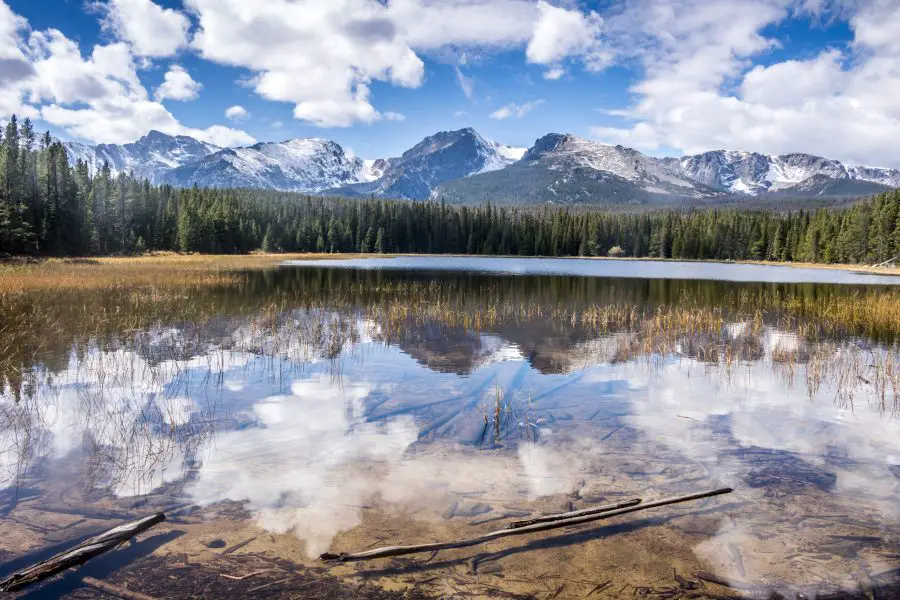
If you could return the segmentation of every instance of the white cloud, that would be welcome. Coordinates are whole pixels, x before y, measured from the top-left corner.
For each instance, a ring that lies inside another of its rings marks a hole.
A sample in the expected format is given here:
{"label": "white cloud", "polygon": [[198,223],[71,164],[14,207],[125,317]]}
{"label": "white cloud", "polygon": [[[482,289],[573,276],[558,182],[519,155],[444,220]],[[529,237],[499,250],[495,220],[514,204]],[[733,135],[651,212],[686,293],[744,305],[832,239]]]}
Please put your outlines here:
{"label": "white cloud", "polygon": [[649,125],[645,123],[638,123],[633,128],[625,130],[620,128],[606,127],[592,127],[590,130],[593,136],[599,140],[607,143],[624,145],[643,150],[655,150],[659,148],[661,144],[660,140],[655,130]]}
{"label": "white cloud", "polygon": [[863,8],[851,18],[851,25],[855,33],[855,42],[861,47],[883,51],[895,57],[900,54],[900,4],[893,0],[871,0],[863,4]]}
{"label": "white cloud", "polygon": [[489,115],[491,119],[502,120],[512,118],[521,118],[540,105],[544,103],[544,100],[535,100],[537,101],[527,102],[520,105],[515,103],[511,103],[495,111]]}
{"label": "white cloud", "polygon": [[186,45],[190,23],[187,17],[176,10],[164,8],[149,0],[110,0],[102,7],[105,13],[103,26],[110,30],[120,39],[130,44],[136,56],[147,57],[166,57],[174,55],[178,50]]}
{"label": "white cloud", "polygon": [[236,121],[243,120],[249,118],[250,114],[243,106],[238,105],[234,105],[225,110],[225,117],[230,120]]}
{"label": "white cloud", "polygon": [[[576,10],[556,8],[544,2],[529,0],[397,0],[387,3],[364,0],[273,0],[250,3],[240,0],[184,0],[187,7],[199,20],[192,46],[207,60],[248,69],[255,74],[247,83],[265,99],[295,104],[294,117],[322,127],[348,126],[357,122],[371,123],[382,118],[370,100],[371,81],[380,81],[403,87],[418,88],[425,80],[424,64],[418,53],[439,51],[449,48],[506,49],[528,47],[530,61],[543,65],[580,55],[588,68],[599,68],[602,56],[592,35],[597,34],[601,19],[593,13],[585,15]],[[457,70],[457,76],[464,93],[471,97],[471,80]]]}
{"label": "white cloud", "polygon": [[245,146],[255,144],[257,140],[246,132],[220,125],[214,125],[205,129],[199,129],[181,128],[182,134],[222,147],[228,147]]}
{"label": "white cloud", "polygon": [[900,93],[900,45],[896,32],[900,26],[900,4],[891,0],[873,0],[844,6],[855,38],[850,50],[826,49],[813,57],[753,66],[753,62],[779,44],[763,33],[798,10],[824,10],[822,3],[798,4],[789,0],[723,0],[713,3],[700,0],[677,0],[664,5],[645,0],[631,3],[623,13],[606,21],[619,53],[639,60],[645,75],[632,89],[639,101],[622,114],[636,123],[629,127],[596,127],[593,132],[602,139],[648,149],[668,147],[691,153],[721,148],[777,153],[804,151],[850,162],[900,166],[895,142],[900,136],[900,105],[894,100]]}
{"label": "white cloud", "polygon": [[398,112],[390,111],[382,113],[382,118],[389,121],[404,121],[407,117],[403,114]]}
{"label": "white cloud", "polygon": [[[100,143],[124,143],[133,141],[153,129],[172,135],[189,135],[221,145],[253,143],[253,138],[244,132],[220,126],[198,129],[185,127],[159,102],[152,99],[140,81],[131,46],[123,42],[94,46],[89,55],[82,55],[79,45],[57,30],[29,31],[27,22],[10,11],[5,3],[0,2],[0,62],[4,66],[5,80],[0,87],[0,119],[12,115],[38,117],[65,130],[73,136]],[[199,84],[188,85],[176,66],[166,76],[166,81],[157,92],[159,98],[167,97],[186,99]]]}
{"label": "white cloud", "polygon": [[597,44],[603,20],[595,11],[586,15],[578,11],[554,6],[543,0],[539,0],[537,4],[540,16],[526,50],[528,62],[540,64],[555,64],[569,56],[585,54]]}
{"label": "white cloud", "polygon": [[27,30],[27,22],[17,15],[13,13],[5,3],[0,2],[0,117],[7,116],[15,112],[22,116],[36,116],[36,110],[22,101],[26,91],[23,82],[31,78],[35,73],[23,50],[25,45],[21,37]]}
{"label": "white cloud", "polygon": [[544,72],[543,77],[547,80],[557,80],[561,78],[565,75],[566,71],[561,67],[554,67]]}
{"label": "white cloud", "polygon": [[159,102],[168,99],[183,101],[195,100],[203,86],[192,78],[190,74],[182,67],[178,65],[172,65],[164,76],[164,81],[155,92],[155,99]]}
{"label": "white cloud", "polygon": [[458,66],[455,69],[455,73],[460,87],[467,99],[471,101],[474,99],[474,83],[473,79],[465,75]]}

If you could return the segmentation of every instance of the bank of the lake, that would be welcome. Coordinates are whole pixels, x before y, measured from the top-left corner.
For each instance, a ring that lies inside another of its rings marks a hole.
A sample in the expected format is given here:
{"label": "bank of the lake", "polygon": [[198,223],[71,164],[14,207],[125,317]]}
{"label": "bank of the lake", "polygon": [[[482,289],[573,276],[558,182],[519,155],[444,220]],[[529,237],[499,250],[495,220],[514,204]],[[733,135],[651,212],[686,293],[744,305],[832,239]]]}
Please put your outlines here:
{"label": "bank of the lake", "polygon": [[[0,294],[35,289],[65,289],[106,287],[124,285],[168,286],[206,284],[220,282],[234,272],[272,268],[289,261],[308,260],[341,260],[402,257],[472,258],[472,255],[383,254],[277,253],[257,253],[237,255],[185,254],[163,252],[137,256],[77,257],[36,259],[28,257],[16,257],[0,262]],[[756,261],[705,261],[620,257],[572,257],[573,260],[624,262],[646,262],[741,265],[745,264],[765,266],[832,270],[900,277],[900,267],[875,267],[867,265]],[[513,258],[525,260],[548,258],[568,260],[556,257],[491,256],[482,258]]]}

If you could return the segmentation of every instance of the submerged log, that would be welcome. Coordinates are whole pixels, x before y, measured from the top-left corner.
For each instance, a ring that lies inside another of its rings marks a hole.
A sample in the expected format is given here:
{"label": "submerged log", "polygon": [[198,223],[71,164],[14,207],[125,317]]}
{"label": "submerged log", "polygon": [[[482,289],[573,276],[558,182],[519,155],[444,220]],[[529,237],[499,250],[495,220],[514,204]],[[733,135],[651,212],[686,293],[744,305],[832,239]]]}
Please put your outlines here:
{"label": "submerged log", "polygon": [[124,524],[90,538],[70,549],[15,573],[0,582],[0,591],[12,592],[43,580],[72,567],[80,565],[89,560],[114,548],[138,534],[165,520],[165,516],[162,512],[138,520]]}
{"label": "submerged log", "polygon": [[320,560],[335,560],[343,562],[358,561],[397,556],[417,553],[469,547],[501,538],[572,526],[657,507],[720,495],[732,492],[732,488],[723,488],[715,490],[669,498],[601,513],[585,515],[510,529],[497,530],[475,538],[444,542],[406,546],[389,546],[356,553],[341,553],[337,554],[327,553],[320,555]]}
{"label": "submerged log", "polygon": [[642,499],[632,499],[607,505],[562,513],[551,514],[524,520],[514,521],[507,524],[506,529],[516,529],[539,523],[557,521],[585,515],[598,514],[628,507],[635,506],[641,503]]}
{"label": "submerged log", "polygon": [[151,596],[138,592],[91,577],[84,577],[81,582],[87,586],[117,597],[127,600],[158,600]]}
{"label": "submerged log", "polygon": [[705,582],[712,583],[725,587],[745,591],[752,591],[754,592],[762,590],[761,586],[738,580],[725,578],[705,571],[700,571],[696,573],[697,579]]}

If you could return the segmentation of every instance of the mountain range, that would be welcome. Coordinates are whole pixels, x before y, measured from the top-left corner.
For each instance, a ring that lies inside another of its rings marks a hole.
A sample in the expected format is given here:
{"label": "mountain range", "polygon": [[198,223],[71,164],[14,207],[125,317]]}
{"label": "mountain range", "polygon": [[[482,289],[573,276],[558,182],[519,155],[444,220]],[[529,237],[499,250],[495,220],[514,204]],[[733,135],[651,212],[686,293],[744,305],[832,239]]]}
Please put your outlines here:
{"label": "mountain range", "polygon": [[301,138],[237,148],[222,148],[184,136],[171,136],[155,131],[130,144],[93,146],[65,141],[70,161],[84,160],[94,173],[106,162],[114,172],[131,172],[154,183],[181,186],[256,188],[344,196],[418,200],[441,199],[451,203],[535,204],[549,202],[568,204],[640,204],[699,203],[746,198],[843,198],[867,195],[900,186],[900,169],[844,165],[839,161],[797,152],[774,156],[749,152],[718,150],[690,156],[657,158],[623,146],[604,144],[570,135],[552,133],[539,138],[531,148],[516,148],[487,139],[471,128],[435,133],[397,157],[364,160],[349,153],[336,142],[319,138]]}

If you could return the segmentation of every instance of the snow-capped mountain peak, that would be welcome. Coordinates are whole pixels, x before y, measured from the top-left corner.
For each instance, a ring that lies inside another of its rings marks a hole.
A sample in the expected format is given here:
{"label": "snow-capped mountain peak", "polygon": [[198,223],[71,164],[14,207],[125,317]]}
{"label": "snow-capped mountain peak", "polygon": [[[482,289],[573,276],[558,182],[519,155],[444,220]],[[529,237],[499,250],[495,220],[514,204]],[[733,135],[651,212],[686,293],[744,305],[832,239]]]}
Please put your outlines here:
{"label": "snow-capped mountain peak", "polygon": [[773,156],[750,152],[717,150],[676,159],[664,159],[669,167],[705,184],[733,193],[753,195],[788,191],[792,189],[808,190],[810,178],[835,180],[856,181],[891,187],[900,187],[900,170],[879,168],[846,166],[839,161],[803,153],[791,153]]}
{"label": "snow-capped mountain peak", "polygon": [[522,149],[506,146],[485,138],[471,127],[454,131],[444,131],[428,136],[398,157],[372,164],[382,175],[367,184],[347,187],[335,191],[336,193],[407,199],[428,199],[437,186],[446,181],[502,169],[516,161],[518,156],[524,153]]}
{"label": "snow-capped mountain peak", "polygon": [[126,172],[148,179],[152,182],[159,182],[164,174],[171,169],[193,162],[220,150],[220,147],[185,136],[172,136],[152,129],[144,136],[132,143],[122,145],[114,144],[101,144],[94,146],[73,142],[63,142],[71,163],[81,160],[87,164],[90,172],[95,173],[101,169],[104,163],[108,163],[113,173]]}
{"label": "snow-capped mountain peak", "polygon": [[209,155],[198,161],[173,169],[166,177],[166,181],[176,185],[202,185],[214,187],[252,187],[278,190],[315,192],[344,185],[368,180],[372,176],[363,159],[350,155],[336,142],[320,138],[298,138],[277,142],[259,143],[249,147],[221,150]]}
{"label": "snow-capped mountain peak", "polygon": [[161,183],[186,186],[241,187],[406,199],[449,198],[457,202],[484,201],[507,196],[518,202],[655,202],[669,198],[705,200],[725,195],[862,196],[900,186],[900,170],[866,166],[849,166],[835,160],[802,153],[774,155],[732,150],[718,150],[676,158],[656,158],[620,145],[610,145],[567,134],[551,133],[540,138],[528,149],[505,145],[486,138],[470,127],[454,131],[444,131],[428,136],[398,157],[364,161],[331,140],[315,137],[259,143],[249,147],[224,149],[186,136],[173,136],[154,130],[130,144],[92,146],[75,142],[64,142],[71,163],[82,160],[94,174],[107,162],[114,173],[127,172]]}
{"label": "snow-capped mountain peak", "polygon": [[693,195],[702,191],[698,189],[698,182],[670,168],[663,160],[647,156],[636,150],[619,145],[610,145],[582,138],[569,134],[549,134],[537,140],[534,146],[526,152],[522,160],[526,162],[538,162],[552,170],[569,170],[577,168],[610,173],[635,184],[643,190],[654,193],[675,193]]}

